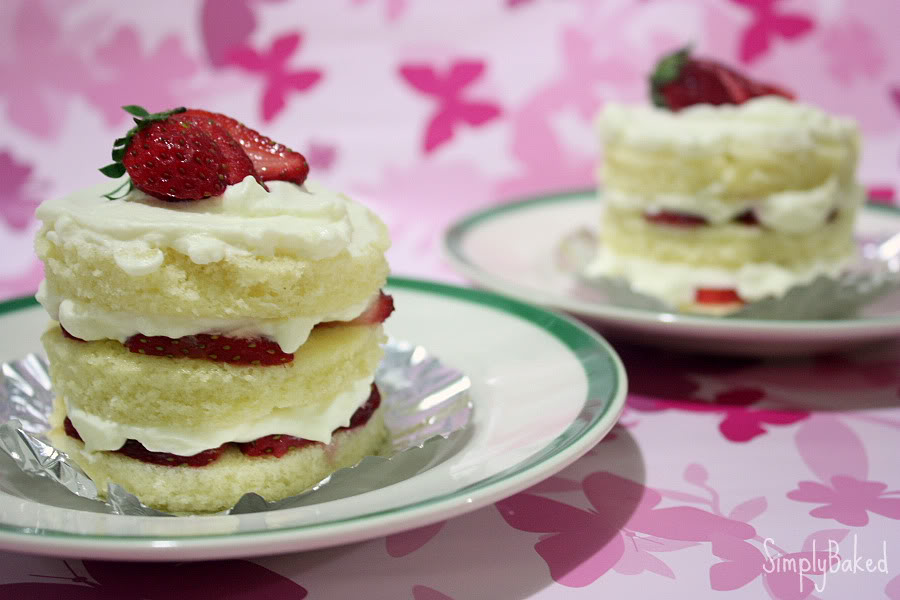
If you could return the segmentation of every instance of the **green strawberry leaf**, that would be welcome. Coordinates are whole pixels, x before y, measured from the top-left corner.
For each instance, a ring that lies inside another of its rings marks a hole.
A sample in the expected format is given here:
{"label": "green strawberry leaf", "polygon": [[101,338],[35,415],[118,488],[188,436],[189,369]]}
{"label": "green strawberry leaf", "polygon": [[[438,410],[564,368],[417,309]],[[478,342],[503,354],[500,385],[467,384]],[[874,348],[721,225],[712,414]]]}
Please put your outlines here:
{"label": "green strawberry leaf", "polygon": [[692,49],[692,45],[690,44],[663,57],[657,64],[653,72],[650,76],[650,89],[652,102],[655,106],[663,108],[669,108],[660,89],[666,85],[677,80],[680,76],[682,70],[689,60]]}
{"label": "green strawberry leaf", "polygon": [[142,107],[137,105],[126,105],[121,108],[130,114],[139,117],[146,117],[150,115],[149,111]]}
{"label": "green strawberry leaf", "polygon": [[98,170],[102,173],[108,177],[115,178],[120,177],[126,173],[125,166],[120,162],[114,162]]}

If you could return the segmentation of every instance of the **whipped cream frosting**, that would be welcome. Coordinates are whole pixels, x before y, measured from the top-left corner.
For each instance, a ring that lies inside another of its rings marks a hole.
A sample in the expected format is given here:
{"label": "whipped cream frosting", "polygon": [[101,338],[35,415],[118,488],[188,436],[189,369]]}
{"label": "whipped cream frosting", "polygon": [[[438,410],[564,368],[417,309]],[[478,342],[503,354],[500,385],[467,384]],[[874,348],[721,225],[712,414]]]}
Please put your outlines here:
{"label": "whipped cream frosting", "polygon": [[166,248],[185,255],[196,264],[209,264],[234,256],[268,256],[283,255],[310,260],[330,258],[346,250],[356,257],[370,246],[386,244],[384,226],[371,210],[310,180],[301,185],[280,181],[267,181],[268,192],[249,175],[243,181],[228,187],[222,195],[203,200],[179,203],[178,210],[172,210],[172,204],[154,198],[134,188],[124,199],[110,200],[102,196],[115,188],[116,182],[102,184],[59,199],[43,202],[35,214],[44,223],[46,239],[56,244],[82,242],[108,248],[120,269],[133,276],[145,275],[161,268]]}
{"label": "whipped cream frosting", "polygon": [[78,338],[87,341],[109,339],[124,342],[133,335],[158,336],[176,338],[203,333],[209,333],[240,338],[255,338],[264,337],[275,341],[285,353],[293,353],[307,340],[312,330],[318,323],[332,321],[350,321],[362,314],[378,296],[340,311],[318,315],[279,319],[264,319],[242,318],[229,319],[143,314],[109,311],[99,308],[92,304],[59,297],[49,292],[45,282],[41,282],[36,298],[53,319],[60,322],[69,333]]}
{"label": "whipped cream frosting", "polygon": [[333,430],[348,425],[353,414],[370,396],[373,376],[356,380],[347,391],[339,394],[335,398],[298,407],[276,409],[264,416],[230,427],[219,427],[206,429],[194,427],[189,428],[124,425],[86,412],[69,400],[65,400],[67,415],[83,440],[87,452],[117,450],[129,439],[135,439],[150,451],[171,453],[181,456],[190,456],[209,449],[216,448],[226,442],[249,442],[268,435],[282,434],[324,443],[330,443]]}
{"label": "whipped cream frosting", "polygon": [[776,96],[765,96],[752,99],[740,105],[720,105],[698,104],[675,112],[651,106],[610,103],[605,106],[596,123],[601,136],[607,145],[622,144],[648,151],[657,151],[676,147],[678,152],[701,155],[716,154],[726,151],[738,156],[750,154],[757,155],[766,149],[788,150],[820,147],[824,143],[835,143],[856,148],[858,132],[856,124],[852,120],[833,116],[815,107]]}
{"label": "whipped cream frosting", "polygon": [[793,286],[807,284],[822,275],[834,278],[840,275],[853,257],[833,262],[820,261],[795,270],[787,269],[774,263],[748,263],[735,270],[660,262],[640,257],[619,255],[604,246],[585,270],[586,276],[623,277],[634,291],[657,298],[675,307],[682,307],[694,303],[696,290],[700,288],[734,289],[743,300],[751,302],[768,297],[780,298]]}
{"label": "whipped cream frosting", "polygon": [[856,184],[840,185],[837,177],[832,176],[819,186],[810,189],[785,191],[757,198],[727,199],[711,194],[682,195],[676,194],[659,194],[651,196],[642,196],[626,193],[613,187],[601,193],[603,200],[616,208],[654,214],[664,211],[670,211],[704,217],[712,226],[727,223],[748,210],[752,210],[761,224],[771,229],[788,233],[804,233],[816,230],[825,224],[835,209],[845,206],[858,206],[864,199],[863,189]]}

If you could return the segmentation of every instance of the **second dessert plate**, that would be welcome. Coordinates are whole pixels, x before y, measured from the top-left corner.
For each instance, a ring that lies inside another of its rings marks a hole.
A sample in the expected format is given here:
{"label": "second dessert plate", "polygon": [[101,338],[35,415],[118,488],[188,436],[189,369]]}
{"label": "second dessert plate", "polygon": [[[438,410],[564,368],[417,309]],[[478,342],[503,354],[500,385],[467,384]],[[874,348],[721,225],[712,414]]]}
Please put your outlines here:
{"label": "second dessert plate", "polygon": [[[352,495],[337,496],[325,485],[305,506],[237,515],[169,517],[111,515],[103,504],[74,496],[50,481],[23,474],[6,455],[0,455],[0,549],[48,555],[121,560],[191,560],[242,557],[319,548],[363,540],[426,525],[471,511],[511,495],[559,471],[596,445],[614,425],[625,404],[626,378],[620,359],[602,338],[573,320],[491,293],[416,280],[392,278],[386,290],[393,295],[397,309],[385,326],[391,337],[416,343],[469,377],[473,416],[469,426],[435,447],[433,454],[417,454],[414,461],[400,455],[376,473],[359,473],[366,483]],[[39,338],[48,323],[46,314],[31,297],[0,303],[0,362],[41,352]]]}
{"label": "second dessert plate", "polygon": [[[892,293],[865,307],[856,315],[844,319],[822,320],[765,320],[695,316],[614,305],[596,294],[587,299],[573,276],[558,261],[560,243],[581,228],[594,229],[599,223],[600,206],[595,189],[561,194],[543,196],[501,205],[465,217],[450,228],[444,238],[445,254],[457,270],[479,286],[577,316],[611,336],[637,342],[712,353],[754,355],[793,355],[840,350],[900,336],[900,292]],[[882,240],[900,231],[900,209],[870,204],[860,211],[856,234],[862,239]]]}

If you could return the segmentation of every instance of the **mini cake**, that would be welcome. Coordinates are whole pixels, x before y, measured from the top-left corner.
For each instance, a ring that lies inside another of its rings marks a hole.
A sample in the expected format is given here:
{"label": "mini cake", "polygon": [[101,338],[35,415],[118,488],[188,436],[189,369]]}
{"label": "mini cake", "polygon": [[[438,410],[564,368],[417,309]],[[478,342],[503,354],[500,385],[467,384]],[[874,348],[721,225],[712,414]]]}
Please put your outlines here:
{"label": "mini cake", "polygon": [[308,167],[302,156],[223,115],[185,108],[151,115],[138,107],[125,107],[136,116],[137,126],[114,145],[114,163],[101,170],[109,176],[131,178],[116,191],[109,183],[41,204],[36,214],[43,223],[35,247],[46,268],[38,299],[55,321],[42,337],[56,394],[50,439],[89,475],[103,495],[109,482],[117,483],[150,506],[172,512],[213,512],[230,507],[247,491],[273,501],[305,491],[333,472],[379,451],[386,437],[374,373],[382,355],[382,323],[393,310],[393,300],[380,291],[386,280],[388,237],[384,224],[366,208],[307,179]]}
{"label": "mini cake", "polygon": [[854,122],[829,115],[817,108],[792,101],[789,94],[773,86],[751,81],[716,63],[691,57],[686,49],[664,58],[650,82],[656,107],[608,104],[596,121],[604,149],[601,171],[604,207],[600,233],[602,248],[588,270],[591,275],[624,279],[634,291],[651,296],[678,310],[725,315],[750,302],[782,296],[791,288],[822,276],[837,277],[855,255],[852,227],[864,194],[854,178],[860,139]]}

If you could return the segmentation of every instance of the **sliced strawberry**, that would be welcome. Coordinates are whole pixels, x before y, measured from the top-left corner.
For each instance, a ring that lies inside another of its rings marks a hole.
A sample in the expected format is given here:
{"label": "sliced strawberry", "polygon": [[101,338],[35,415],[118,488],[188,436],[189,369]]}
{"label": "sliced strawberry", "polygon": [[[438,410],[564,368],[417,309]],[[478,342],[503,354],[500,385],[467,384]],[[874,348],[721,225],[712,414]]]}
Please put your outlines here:
{"label": "sliced strawberry", "polygon": [[317,443],[310,440],[295,437],[287,435],[269,435],[250,442],[242,443],[237,444],[242,453],[248,456],[268,456],[281,457],[293,448],[300,448]]}
{"label": "sliced strawberry", "polygon": [[149,355],[173,358],[187,358],[202,359],[232,364],[266,366],[286,364],[293,360],[295,355],[283,352],[276,342],[265,338],[234,338],[211,334],[198,334],[175,339],[162,336],[146,336],[137,334],[128,338],[124,344],[131,352]]}
{"label": "sliced strawberry", "polygon": [[752,98],[767,95],[778,95],[793,100],[793,94],[773,85],[752,80],[722,64],[712,60],[691,57],[689,48],[684,48],[664,57],[659,62],[650,79],[652,100],[655,105],[675,111],[696,104],[740,104]]}
{"label": "sliced strawberry", "polygon": [[393,297],[384,293],[383,291],[379,291],[379,296],[370,306],[367,310],[348,323],[352,325],[372,325],[384,322],[390,316],[394,310],[394,304]]}
{"label": "sliced strawberry", "polygon": [[85,342],[87,341],[76,337],[70,333],[60,324],[60,328],[63,335],[66,338],[81,342]]}
{"label": "sliced strawberry", "polygon": [[704,217],[682,213],[667,211],[663,211],[656,213],[645,213],[644,216],[647,221],[658,224],[682,227],[693,227],[705,225],[709,222]]}
{"label": "sliced strawberry", "polygon": [[75,428],[69,417],[66,417],[64,423],[64,430],[67,435],[68,436],[80,441],[83,441],[80,435]]}
{"label": "sliced strawberry", "polygon": [[260,178],[264,181],[279,180],[302,184],[309,173],[309,166],[305,156],[281,144],[276,142],[228,116],[198,109],[189,109],[184,114],[189,117],[198,117],[215,123],[228,132],[231,137],[239,143],[252,162]]}
{"label": "sliced strawberry", "polygon": [[182,123],[172,119],[155,121],[137,131],[126,148],[122,160],[134,186],[152,196],[167,201],[194,200],[219,195],[225,190],[228,171],[223,154],[212,138],[206,133],[194,127],[185,127]]}
{"label": "sliced strawberry", "polygon": [[695,302],[699,304],[722,304],[743,303],[743,301],[734,289],[718,288],[698,288],[695,293]]}
{"label": "sliced strawberry", "polygon": [[755,212],[752,210],[748,210],[735,217],[735,221],[741,224],[751,226],[758,226],[760,223],[757,217]]}
{"label": "sliced strawberry", "polygon": [[365,424],[379,407],[381,403],[380,391],[374,382],[371,387],[370,395],[366,402],[356,410],[352,416],[348,426],[339,428],[337,431],[352,429]]}
{"label": "sliced strawberry", "polygon": [[[162,452],[153,452],[148,450],[138,441],[129,439],[117,452],[140,461],[165,466],[183,466],[200,467],[208,465],[220,457],[226,448],[227,443],[217,448],[206,450],[191,456],[183,456]],[[81,437],[67,416],[64,422],[64,430],[69,437],[82,441]]]}
{"label": "sliced strawberry", "polygon": [[226,174],[226,185],[235,185],[251,174],[258,182],[262,183],[251,161],[239,143],[229,135],[227,131],[210,119],[188,113],[182,113],[171,118],[183,124],[196,127],[210,136],[223,155]]}
{"label": "sliced strawberry", "polygon": [[116,452],[140,461],[163,466],[180,466],[203,467],[217,460],[226,449],[227,443],[216,448],[206,450],[191,456],[183,456],[162,452],[153,452],[148,450],[139,442],[135,440],[127,440],[125,444]]}
{"label": "sliced strawberry", "polygon": [[[226,443],[216,448],[203,451],[191,456],[182,456],[169,453],[148,451],[139,441],[129,439],[117,452],[139,461],[166,466],[181,466],[202,467],[216,461],[231,443]],[[306,439],[277,434],[262,437],[254,441],[234,444],[247,456],[268,456],[281,457],[293,448],[299,448],[318,443]],[[339,428],[334,432],[352,429],[364,425],[379,407],[381,403],[380,393],[374,382],[371,387],[371,392],[366,402],[355,411],[348,426]],[[67,416],[64,422],[64,430],[68,436],[81,441],[81,436]]]}
{"label": "sliced strawberry", "polygon": [[[301,448],[316,443],[310,440],[287,435],[269,435],[250,442],[236,444],[243,454],[250,456],[268,456],[281,457],[293,448]],[[366,402],[354,412],[348,426],[339,428],[335,431],[348,430],[365,424],[380,405],[381,401],[380,394],[377,387],[373,382],[370,395]]]}

